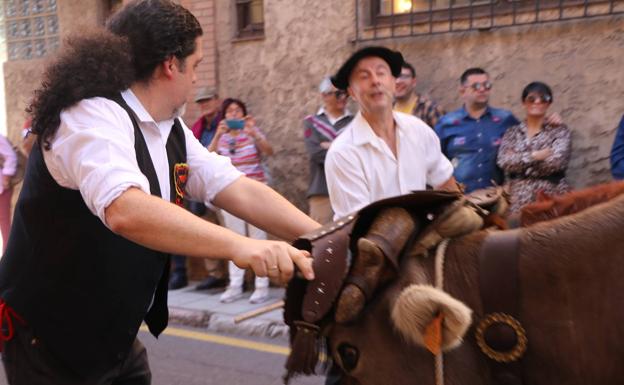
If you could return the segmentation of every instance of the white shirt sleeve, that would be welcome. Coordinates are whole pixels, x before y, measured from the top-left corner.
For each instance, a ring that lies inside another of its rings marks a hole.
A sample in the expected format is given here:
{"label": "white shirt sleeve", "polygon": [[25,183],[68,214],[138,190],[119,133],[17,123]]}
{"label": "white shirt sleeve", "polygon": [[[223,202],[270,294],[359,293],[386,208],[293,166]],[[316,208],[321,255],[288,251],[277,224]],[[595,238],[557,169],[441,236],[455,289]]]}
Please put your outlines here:
{"label": "white shirt sleeve", "polygon": [[361,166],[361,162],[355,153],[350,152],[345,149],[335,150],[335,147],[330,147],[325,160],[325,170],[330,200],[334,214],[334,220],[348,215],[365,206],[370,203],[370,196],[365,174]]}
{"label": "white shirt sleeve", "polygon": [[87,207],[105,223],[105,208],[130,187],[137,187],[150,194],[149,182],[139,169],[134,148],[134,131],[131,120],[125,110],[113,102],[103,98],[85,99],[61,113],[61,123],[49,150],[44,152],[46,166],[57,183],[66,188],[79,190]]}
{"label": "white shirt sleeve", "polygon": [[442,152],[440,142],[438,137],[433,130],[426,126],[426,133],[425,138],[426,142],[425,146],[426,152],[427,178],[427,183],[434,187],[438,187],[450,179],[453,174],[453,167],[451,163]]}
{"label": "white shirt sleeve", "polygon": [[186,192],[191,200],[200,201],[212,208],[212,201],[217,194],[232,183],[245,175],[234,167],[228,157],[219,155],[214,152],[210,152],[193,136],[192,131],[183,124],[186,139],[187,159],[187,163],[189,166],[189,178],[186,187]]}

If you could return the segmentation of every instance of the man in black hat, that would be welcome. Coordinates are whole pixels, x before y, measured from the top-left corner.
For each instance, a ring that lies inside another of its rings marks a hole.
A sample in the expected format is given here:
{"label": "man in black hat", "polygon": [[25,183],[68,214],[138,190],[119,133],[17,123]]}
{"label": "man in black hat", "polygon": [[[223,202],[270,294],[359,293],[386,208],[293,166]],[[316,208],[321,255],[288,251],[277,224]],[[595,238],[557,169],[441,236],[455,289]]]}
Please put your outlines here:
{"label": "man in black hat", "polygon": [[360,111],[331,146],[327,155],[325,166],[330,198],[336,218],[347,215],[376,200],[424,189],[429,185],[437,189],[457,190],[457,185],[452,175],[453,168],[450,162],[441,152],[439,140],[435,134],[424,122],[410,115],[393,111],[396,77],[400,75],[403,59],[401,53],[382,47],[367,47],[356,52],[346,61],[331,80],[338,89],[346,90],[359,105]]}
{"label": "man in black hat", "polygon": [[[346,216],[377,200],[409,193],[414,190],[423,190],[429,185],[439,189],[457,190],[457,185],[453,176],[453,166],[441,152],[439,141],[433,130],[417,117],[392,110],[395,97],[396,78],[400,75],[403,61],[401,53],[382,47],[366,47],[354,53],[342,66],[331,80],[337,89],[346,91],[358,103],[360,110],[352,121],[334,141],[328,151],[325,163],[325,169],[330,199],[336,219]],[[366,250],[359,249],[358,257],[367,259],[374,269],[385,261],[381,248],[373,246]],[[326,385],[339,384],[341,379],[340,369],[333,365],[326,380]],[[365,303],[364,292],[352,291],[351,303],[356,305]],[[413,230],[407,227],[395,230],[396,234],[408,234]],[[391,239],[394,245],[399,239]]]}

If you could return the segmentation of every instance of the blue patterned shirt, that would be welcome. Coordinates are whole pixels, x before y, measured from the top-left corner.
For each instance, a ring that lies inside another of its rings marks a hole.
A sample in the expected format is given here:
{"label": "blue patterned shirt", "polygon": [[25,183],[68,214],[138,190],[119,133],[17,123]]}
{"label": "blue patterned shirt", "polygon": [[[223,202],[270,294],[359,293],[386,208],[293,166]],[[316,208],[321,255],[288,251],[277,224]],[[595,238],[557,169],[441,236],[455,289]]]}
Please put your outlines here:
{"label": "blue patterned shirt", "polygon": [[440,139],[442,151],[451,161],[455,169],[454,174],[457,181],[464,184],[467,192],[491,186],[493,181],[497,184],[502,184],[504,174],[496,165],[497,154],[501,139],[508,127],[518,124],[519,122],[510,111],[489,107],[479,119],[475,119],[470,116],[464,107],[443,116],[435,127],[435,131]]}

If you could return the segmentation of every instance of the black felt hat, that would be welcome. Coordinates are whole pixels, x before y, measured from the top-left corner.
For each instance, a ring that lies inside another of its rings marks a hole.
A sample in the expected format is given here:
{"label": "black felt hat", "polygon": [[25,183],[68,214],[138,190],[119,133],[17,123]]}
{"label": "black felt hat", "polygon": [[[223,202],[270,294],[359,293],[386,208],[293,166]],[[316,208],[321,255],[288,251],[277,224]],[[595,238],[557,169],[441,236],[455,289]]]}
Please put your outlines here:
{"label": "black felt hat", "polygon": [[404,61],[402,54],[397,51],[393,51],[385,47],[377,46],[369,46],[361,49],[357,51],[343,64],[335,75],[331,79],[333,85],[340,90],[346,90],[349,84],[349,78],[357,63],[362,59],[368,57],[378,57],[387,62],[394,77],[398,77],[401,72],[402,65]]}

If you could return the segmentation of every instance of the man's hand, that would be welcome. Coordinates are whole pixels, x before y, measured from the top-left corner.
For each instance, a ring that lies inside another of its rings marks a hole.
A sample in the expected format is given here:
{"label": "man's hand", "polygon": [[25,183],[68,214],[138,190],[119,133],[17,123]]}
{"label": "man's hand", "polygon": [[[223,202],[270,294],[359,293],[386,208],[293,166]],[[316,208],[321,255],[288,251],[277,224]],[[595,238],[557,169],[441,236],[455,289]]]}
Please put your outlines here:
{"label": "man's hand", "polygon": [[323,142],[319,142],[321,143],[319,144],[322,149],[326,149],[326,150],[330,148],[331,142],[327,141],[321,141]]}
{"label": "man's hand", "polygon": [[561,116],[556,112],[554,112],[546,117],[546,123],[553,126],[558,126],[562,124],[563,124],[563,120]]}
{"label": "man's hand", "polygon": [[531,155],[533,159],[538,161],[542,161],[546,159],[551,155],[553,154],[552,150],[550,148],[546,148],[544,149],[538,150],[531,153]]}
{"label": "man's hand", "polygon": [[448,180],[441,185],[437,186],[433,186],[438,190],[453,192],[462,192],[462,188],[457,182],[453,175]]}
{"label": "man's hand", "polygon": [[282,283],[287,283],[292,277],[294,273],[294,264],[298,267],[306,279],[310,280],[314,279],[314,273],[312,269],[312,259],[307,251],[299,250],[291,246],[284,242],[279,241],[257,240],[246,238],[237,248],[237,254],[233,256],[232,261],[241,268],[251,268],[257,276],[263,277],[266,276],[278,280]]}

